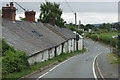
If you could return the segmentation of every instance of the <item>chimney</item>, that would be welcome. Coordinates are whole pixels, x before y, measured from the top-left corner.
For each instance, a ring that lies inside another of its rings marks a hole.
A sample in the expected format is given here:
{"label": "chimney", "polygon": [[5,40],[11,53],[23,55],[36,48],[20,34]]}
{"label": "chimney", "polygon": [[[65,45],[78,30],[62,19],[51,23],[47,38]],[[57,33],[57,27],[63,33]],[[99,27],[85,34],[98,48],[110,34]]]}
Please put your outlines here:
{"label": "chimney", "polygon": [[55,19],[54,21],[53,17],[51,17],[49,23],[54,26],[55,26]]}
{"label": "chimney", "polygon": [[14,7],[14,6],[13,2],[10,2],[10,7]]}
{"label": "chimney", "polygon": [[34,11],[26,11],[25,14],[25,20],[30,22],[34,22],[35,24],[35,16],[36,12]]}
{"label": "chimney", "polygon": [[16,8],[14,7],[13,2],[10,2],[10,7],[9,4],[6,4],[6,7],[2,7],[2,18],[7,19],[14,21],[15,21],[16,12]]}

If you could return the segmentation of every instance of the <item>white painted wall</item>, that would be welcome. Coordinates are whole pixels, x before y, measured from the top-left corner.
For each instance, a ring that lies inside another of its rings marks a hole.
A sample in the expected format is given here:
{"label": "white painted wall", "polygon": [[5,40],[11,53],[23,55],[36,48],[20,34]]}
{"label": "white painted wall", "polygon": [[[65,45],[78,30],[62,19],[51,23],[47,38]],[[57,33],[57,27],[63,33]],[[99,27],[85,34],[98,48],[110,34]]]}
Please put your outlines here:
{"label": "white painted wall", "polygon": [[48,58],[50,59],[54,57],[55,57],[55,53],[53,52],[55,52],[55,48],[52,48],[48,50]]}
{"label": "white painted wall", "polygon": [[75,41],[75,52],[77,50],[76,45],[76,38]]}
{"label": "white painted wall", "polygon": [[83,38],[81,39],[79,39],[78,44],[78,50],[82,50],[83,48]]}
{"label": "white painted wall", "polygon": [[[51,48],[51,49],[41,52],[29,58],[28,61],[30,64],[31,65],[35,63],[36,62],[41,62],[52,58],[55,57],[55,48]],[[70,51],[74,52],[74,46],[75,48],[75,52],[76,50],[76,40],[75,39],[71,39],[67,41],[64,43],[64,45],[63,52],[67,53],[65,52],[72,52]],[[57,55],[60,55],[62,52],[62,44],[61,44],[56,47],[56,51]],[[78,50],[82,50],[83,48],[83,39],[79,39],[78,44]]]}
{"label": "white painted wall", "polygon": [[62,52],[62,44],[61,44],[57,46],[57,51],[56,49],[57,55],[60,55]]}
{"label": "white painted wall", "polygon": [[67,40],[64,44],[63,48],[63,52],[66,53],[67,53]]}
{"label": "white painted wall", "polygon": [[74,39],[70,40],[72,41],[72,44],[71,49],[73,53],[74,51]]}
{"label": "white painted wall", "polygon": [[31,65],[35,63],[36,62],[41,62],[47,60],[48,60],[48,50],[41,52],[29,58],[28,59],[29,64]]}

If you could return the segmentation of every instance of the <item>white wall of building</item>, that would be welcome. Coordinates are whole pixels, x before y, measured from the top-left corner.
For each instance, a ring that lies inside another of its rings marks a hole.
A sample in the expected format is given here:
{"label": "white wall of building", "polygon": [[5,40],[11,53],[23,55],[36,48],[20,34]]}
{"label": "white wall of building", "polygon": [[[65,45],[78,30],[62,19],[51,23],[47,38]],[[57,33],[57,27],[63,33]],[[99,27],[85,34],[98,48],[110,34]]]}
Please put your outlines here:
{"label": "white wall of building", "polygon": [[79,39],[78,44],[78,50],[82,50],[83,48],[83,38],[81,39]]}
{"label": "white wall of building", "polygon": [[54,57],[55,57],[55,48],[52,48],[48,50],[48,58],[50,59]]}
{"label": "white wall of building", "polygon": [[60,44],[59,46],[58,44],[56,51],[57,55],[60,55],[62,52],[62,44]]}
{"label": "white wall of building", "polygon": [[[36,62],[41,62],[52,58],[55,57],[55,48],[51,48],[51,49],[46,50],[35,55],[29,58],[28,61],[30,64],[31,65],[35,63]],[[62,52],[62,49],[63,51],[63,52],[67,53],[68,52],[72,52],[76,51],[76,40],[75,39],[71,39],[69,40],[64,43],[63,49],[62,48],[62,44],[61,44],[56,47],[56,53],[58,57]],[[78,42],[78,50],[82,50],[83,48],[83,38],[80,38]]]}
{"label": "white wall of building", "polygon": [[77,50],[76,43],[76,39],[74,40],[75,44],[75,52]]}
{"label": "white wall of building", "polygon": [[63,48],[63,52],[66,53],[67,53],[67,40],[64,44]]}
{"label": "white wall of building", "polygon": [[48,60],[48,50],[41,52],[29,58],[28,59],[29,64],[31,65],[35,63],[36,62],[41,62],[47,60]]}

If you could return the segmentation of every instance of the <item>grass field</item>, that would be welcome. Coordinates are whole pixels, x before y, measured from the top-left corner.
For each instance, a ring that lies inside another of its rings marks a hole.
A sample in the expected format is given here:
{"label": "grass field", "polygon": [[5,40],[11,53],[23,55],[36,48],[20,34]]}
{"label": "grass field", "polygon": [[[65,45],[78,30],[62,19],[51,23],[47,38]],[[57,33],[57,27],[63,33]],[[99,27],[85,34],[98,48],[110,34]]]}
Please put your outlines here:
{"label": "grass field", "polygon": [[[116,32],[108,32],[110,33],[106,33],[94,34],[88,34],[87,36],[93,40],[97,41],[110,45],[110,41],[112,36],[117,36],[119,34]],[[112,46],[115,47],[116,47],[116,46],[118,39],[116,38],[112,38]],[[98,41],[98,39],[99,39],[99,40]]]}
{"label": "grass field", "polygon": [[101,37],[104,37],[111,38],[111,36],[117,36],[119,34],[116,32],[109,32],[111,33],[107,33],[95,34]]}

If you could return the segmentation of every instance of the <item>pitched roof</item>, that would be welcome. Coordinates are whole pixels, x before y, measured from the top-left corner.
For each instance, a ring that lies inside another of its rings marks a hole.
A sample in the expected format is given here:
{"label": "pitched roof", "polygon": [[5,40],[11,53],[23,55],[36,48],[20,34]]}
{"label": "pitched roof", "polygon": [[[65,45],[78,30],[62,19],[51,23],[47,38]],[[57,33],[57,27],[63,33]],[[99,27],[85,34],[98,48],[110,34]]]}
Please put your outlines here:
{"label": "pitched roof", "polygon": [[[66,37],[64,39],[68,40],[68,39],[76,38],[76,35],[72,31],[66,28],[61,28],[55,25],[55,26],[52,26],[51,24],[46,24],[46,26],[54,32],[56,31],[63,36],[62,37]],[[51,28],[53,28],[51,29]],[[53,30],[52,29],[53,29]]]}
{"label": "pitched roof", "polygon": [[68,39],[75,38],[76,38],[76,34],[75,34],[69,29],[65,28],[61,28],[61,29],[65,35]]}
{"label": "pitched roof", "polygon": [[23,50],[28,53],[29,56],[31,56],[38,52],[45,50],[58,45],[64,42],[65,40],[47,28],[41,23],[34,23],[23,21],[15,21],[15,22],[8,20],[3,19],[2,23],[3,29],[2,27],[3,36],[6,37],[7,42],[11,45],[15,46],[16,50],[18,47],[18,49]]}

